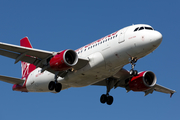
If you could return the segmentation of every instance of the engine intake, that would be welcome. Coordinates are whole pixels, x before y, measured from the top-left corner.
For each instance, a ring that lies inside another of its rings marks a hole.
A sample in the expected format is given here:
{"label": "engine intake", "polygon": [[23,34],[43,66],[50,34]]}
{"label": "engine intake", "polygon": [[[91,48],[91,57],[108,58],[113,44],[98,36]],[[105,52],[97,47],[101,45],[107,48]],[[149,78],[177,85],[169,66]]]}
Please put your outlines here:
{"label": "engine intake", "polygon": [[129,82],[129,86],[130,90],[137,91],[145,91],[149,89],[155,85],[157,80],[157,79],[154,73],[150,71],[145,71],[140,73],[136,76],[132,77],[132,78]]}
{"label": "engine intake", "polygon": [[75,65],[76,65],[78,61],[78,57],[76,52],[72,50],[68,49],[69,50],[65,50],[61,52],[56,54],[55,56],[51,58],[49,63],[51,68],[56,71],[63,71],[69,69]]}

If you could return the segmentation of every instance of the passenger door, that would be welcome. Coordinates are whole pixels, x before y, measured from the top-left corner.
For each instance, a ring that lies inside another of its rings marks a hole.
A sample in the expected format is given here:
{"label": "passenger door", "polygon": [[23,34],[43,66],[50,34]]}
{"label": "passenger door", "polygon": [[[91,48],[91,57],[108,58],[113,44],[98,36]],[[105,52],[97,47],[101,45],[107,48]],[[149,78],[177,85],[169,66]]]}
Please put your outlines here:
{"label": "passenger door", "polygon": [[118,44],[120,44],[124,42],[125,40],[125,33],[127,30],[127,28],[123,28],[125,29],[120,30],[120,36],[118,40]]}

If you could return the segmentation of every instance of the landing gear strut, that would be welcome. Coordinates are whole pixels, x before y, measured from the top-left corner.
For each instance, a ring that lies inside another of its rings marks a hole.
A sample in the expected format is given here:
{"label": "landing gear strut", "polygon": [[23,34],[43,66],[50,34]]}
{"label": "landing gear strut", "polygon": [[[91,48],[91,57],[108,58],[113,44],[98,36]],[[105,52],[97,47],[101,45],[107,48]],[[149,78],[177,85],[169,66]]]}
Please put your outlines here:
{"label": "landing gear strut", "polygon": [[135,63],[137,62],[137,58],[135,57],[131,57],[129,60],[130,64],[131,62],[131,67],[132,69],[130,71],[130,75],[133,76],[137,76],[138,72],[137,70],[134,70],[135,65],[137,65]]}
{"label": "landing gear strut", "polygon": [[108,103],[106,104],[111,105],[113,102],[113,97],[109,95],[110,90],[114,87],[115,81],[116,80],[112,78],[108,78],[107,80],[106,78],[106,86],[107,90],[106,94],[102,94],[100,98],[100,102],[104,104],[104,103]]}
{"label": "landing gear strut", "polygon": [[49,90],[51,90],[51,91],[55,89],[56,92],[60,92],[62,88],[62,84],[57,82],[57,78],[58,78],[57,74],[55,74],[55,81],[51,81],[48,86]]}

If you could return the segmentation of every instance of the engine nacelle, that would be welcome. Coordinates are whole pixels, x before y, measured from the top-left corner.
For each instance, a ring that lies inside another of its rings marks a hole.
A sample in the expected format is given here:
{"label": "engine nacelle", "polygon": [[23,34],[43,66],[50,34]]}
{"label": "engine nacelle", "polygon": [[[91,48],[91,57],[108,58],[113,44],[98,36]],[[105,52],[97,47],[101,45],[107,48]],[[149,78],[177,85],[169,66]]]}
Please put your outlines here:
{"label": "engine nacelle", "polygon": [[51,68],[56,71],[61,71],[69,69],[75,65],[76,65],[78,61],[78,57],[76,52],[72,50],[67,49],[69,50],[65,50],[59,53],[58,53],[50,59],[49,63]]}
{"label": "engine nacelle", "polygon": [[136,76],[132,77],[132,78],[129,82],[129,86],[130,90],[137,91],[145,91],[149,89],[155,85],[157,80],[157,79],[154,73],[150,71],[145,71],[140,73]]}

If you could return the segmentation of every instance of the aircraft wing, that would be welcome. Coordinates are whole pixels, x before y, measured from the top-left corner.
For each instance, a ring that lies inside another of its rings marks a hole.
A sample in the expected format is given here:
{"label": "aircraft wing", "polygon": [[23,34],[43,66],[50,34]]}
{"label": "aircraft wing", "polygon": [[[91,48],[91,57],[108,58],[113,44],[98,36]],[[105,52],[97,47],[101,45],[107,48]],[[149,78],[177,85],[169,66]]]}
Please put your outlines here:
{"label": "aircraft wing", "polygon": [[[122,68],[118,73],[117,75],[119,76],[117,78],[116,75],[113,77],[112,77],[115,81],[115,85],[113,86],[114,88],[119,87],[124,87],[124,88],[126,87],[128,83],[127,83],[129,78],[131,77],[128,71]],[[172,90],[163,86],[159,85],[160,84],[155,84],[153,87],[145,91],[143,92],[145,92],[145,96],[149,94],[150,92],[152,95],[153,91],[156,91],[164,93],[170,94],[170,97],[177,91],[173,90]],[[107,80],[103,80],[101,81],[100,81],[96,83],[92,84],[94,85],[101,86],[106,86],[107,82]]]}
{"label": "aircraft wing", "polygon": [[37,49],[29,48],[16,45],[9,44],[0,42],[1,55],[3,55],[2,50],[5,51],[10,51],[16,53],[20,53],[16,55],[22,54],[26,55],[25,54],[30,56],[34,56],[40,59],[43,59],[53,54],[53,52],[46,51]]}
{"label": "aircraft wing", "polygon": [[169,94],[171,94],[172,97],[172,94],[176,92],[175,90],[172,90],[163,86],[156,84],[154,88],[155,91],[161,92]]}
{"label": "aircraft wing", "polygon": [[[54,71],[49,68],[48,68],[47,64],[47,60],[52,57],[57,53],[55,52],[53,52],[42,50],[31,48],[24,47],[16,45],[9,44],[0,42],[0,55],[2,55],[10,58],[15,59],[15,63],[20,62],[18,61],[22,61],[33,64],[37,67],[39,67],[43,68],[43,72],[45,70],[47,70],[53,73],[56,73],[56,71]],[[74,67],[74,69],[79,69],[85,66],[89,61],[87,59],[79,58],[78,57],[78,62]],[[63,74],[63,70],[62,72],[59,74]]]}
{"label": "aircraft wing", "polygon": [[[163,86],[156,84],[155,86],[150,89],[146,91],[145,92],[145,96],[149,94],[150,92],[152,94],[154,90],[160,92],[170,94],[170,97],[177,91],[173,90],[172,90]],[[103,80],[94,84],[92,85],[102,86],[106,86],[106,80]],[[125,87],[121,85],[116,86],[116,83],[114,87],[114,88],[119,87]]]}
{"label": "aircraft wing", "polygon": [[0,75],[0,81],[1,81],[13,84],[23,84],[24,82],[24,80],[22,79],[10,77]]}

